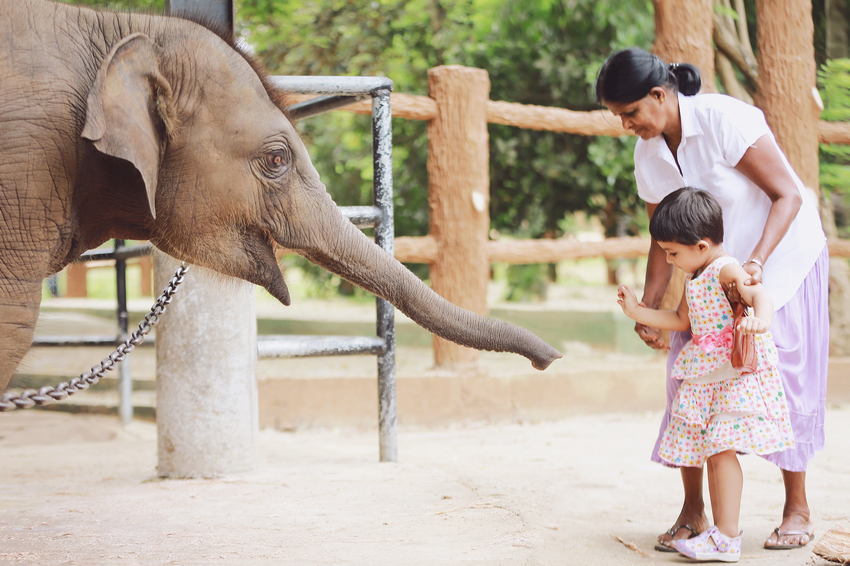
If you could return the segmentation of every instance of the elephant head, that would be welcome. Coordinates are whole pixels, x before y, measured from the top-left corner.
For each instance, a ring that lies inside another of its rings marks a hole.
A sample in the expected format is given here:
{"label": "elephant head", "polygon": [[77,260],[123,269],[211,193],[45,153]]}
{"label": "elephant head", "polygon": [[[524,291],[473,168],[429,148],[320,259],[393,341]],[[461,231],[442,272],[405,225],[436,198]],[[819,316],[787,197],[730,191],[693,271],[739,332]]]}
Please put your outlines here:
{"label": "elephant head", "polygon": [[[273,89],[257,65],[230,42],[202,26],[179,18],[102,13],[52,4],[50,9],[71,14],[81,38],[95,37],[78,81],[82,90],[69,106],[83,102],[77,113],[80,163],[74,185],[70,216],[74,243],[66,245],[67,256],[113,237],[148,240],[173,257],[260,285],[287,306],[291,297],[274,253],[277,247],[288,248],[374,294],[387,299],[410,318],[441,337],[478,349],[516,352],[528,357],[536,368],[543,369],[562,355],[529,331],[459,309],[441,298],[340,214],[317,173],[298,134],[286,114],[284,97]],[[47,5],[36,0],[23,0],[25,4]]]}

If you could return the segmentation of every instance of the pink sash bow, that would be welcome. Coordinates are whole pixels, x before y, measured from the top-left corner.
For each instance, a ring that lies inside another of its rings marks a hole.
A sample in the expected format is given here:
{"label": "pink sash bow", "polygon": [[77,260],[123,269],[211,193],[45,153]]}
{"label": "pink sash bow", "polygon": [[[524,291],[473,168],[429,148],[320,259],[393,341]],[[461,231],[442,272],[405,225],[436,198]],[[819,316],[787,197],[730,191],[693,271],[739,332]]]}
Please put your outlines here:
{"label": "pink sash bow", "polygon": [[727,325],[724,329],[719,332],[703,335],[693,335],[692,339],[706,354],[711,353],[715,348],[724,346],[730,348],[733,346],[733,331],[731,325]]}

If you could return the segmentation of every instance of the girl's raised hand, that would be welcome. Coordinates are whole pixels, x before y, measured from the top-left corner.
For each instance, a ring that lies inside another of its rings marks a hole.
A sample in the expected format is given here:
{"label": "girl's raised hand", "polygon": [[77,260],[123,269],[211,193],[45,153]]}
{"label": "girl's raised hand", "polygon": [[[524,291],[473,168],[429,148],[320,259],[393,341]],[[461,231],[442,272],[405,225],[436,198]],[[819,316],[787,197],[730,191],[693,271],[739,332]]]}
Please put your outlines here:
{"label": "girl's raised hand", "polygon": [[620,285],[618,289],[618,302],[627,316],[638,306],[638,301],[634,292],[625,285]]}
{"label": "girl's raised hand", "polygon": [[749,316],[741,319],[737,329],[745,334],[764,334],[769,328],[769,324],[762,319],[754,316]]}

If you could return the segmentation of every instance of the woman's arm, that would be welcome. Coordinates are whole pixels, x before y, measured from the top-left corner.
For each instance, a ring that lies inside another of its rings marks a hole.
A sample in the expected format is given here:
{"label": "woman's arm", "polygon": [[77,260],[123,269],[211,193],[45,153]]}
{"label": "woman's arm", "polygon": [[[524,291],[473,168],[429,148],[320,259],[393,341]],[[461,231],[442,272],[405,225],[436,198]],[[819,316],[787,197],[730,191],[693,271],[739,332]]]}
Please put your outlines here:
{"label": "woman's arm", "polygon": [[625,285],[620,285],[618,292],[618,302],[627,316],[640,323],[651,327],[679,331],[690,330],[690,324],[686,297],[684,293],[676,311],[661,311],[645,307],[639,304],[633,291]]}
{"label": "woman's arm", "polygon": [[[672,276],[673,268],[666,260],[666,254],[654,240],[652,240],[648,256],[643,297],[640,303],[651,309],[657,309],[660,305]],[[638,322],[635,326],[635,331],[646,344],[655,349],[664,349],[668,346],[660,340],[658,328],[651,327]],[[651,219],[658,204],[646,203],[647,215]]]}
{"label": "woman's arm", "polygon": [[[764,135],[757,140],[755,144],[748,149],[735,167],[739,171],[760,188],[770,199],[772,203],[762,236],[751,253],[749,259],[757,260],[763,265],[784,236],[797,214],[802,204],[802,197],[793,178],[784,165],[778,148],[769,135]],[[745,284],[760,283],[763,275],[761,267],[754,263],[747,263],[742,267],[751,277]]]}

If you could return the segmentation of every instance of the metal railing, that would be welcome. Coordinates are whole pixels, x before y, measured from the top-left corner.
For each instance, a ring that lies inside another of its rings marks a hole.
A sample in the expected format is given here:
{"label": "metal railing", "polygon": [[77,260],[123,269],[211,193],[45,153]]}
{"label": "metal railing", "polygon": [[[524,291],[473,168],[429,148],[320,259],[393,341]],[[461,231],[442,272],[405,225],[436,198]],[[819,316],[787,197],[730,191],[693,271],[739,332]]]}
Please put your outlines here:
{"label": "metal railing", "polygon": [[[339,108],[368,97],[372,97],[372,147],[374,172],[373,191],[374,207],[340,207],[340,211],[359,227],[374,227],[375,242],[386,252],[393,256],[394,246],[391,115],[390,96],[393,85],[392,81],[383,77],[327,77],[275,76],[270,78],[274,85],[289,93],[315,95],[319,96],[291,106],[288,110],[293,119],[301,119]],[[376,298],[377,321],[375,337],[306,336],[268,336],[258,339],[258,353],[260,358],[366,354],[377,355],[378,371],[380,461],[397,461],[397,421],[394,308],[387,300]]]}
{"label": "metal railing", "polygon": [[[288,107],[292,119],[308,118],[371,97],[372,107],[373,164],[374,168],[373,206],[358,206],[340,207],[340,212],[360,228],[374,227],[375,242],[389,254],[393,254],[394,223],[393,217],[392,151],[390,94],[393,84],[391,80],[381,77],[320,77],[276,76],[271,78],[275,86],[294,94],[314,94],[320,96]],[[376,298],[376,337],[263,335],[258,338],[258,358],[282,358],[345,355],[377,355],[378,362],[380,461],[397,461],[397,418],[394,307],[384,299]],[[115,260],[118,331],[118,336],[36,336],[33,346],[94,346],[119,344],[128,337],[128,321],[126,283],[126,259],[149,255],[153,249],[150,243],[126,247],[123,240],[116,240],[113,251],[94,250],[86,252],[75,262]],[[128,357],[119,367],[119,413],[122,423],[128,424],[133,420],[132,381]],[[145,343],[150,345],[155,341],[151,336]]]}

